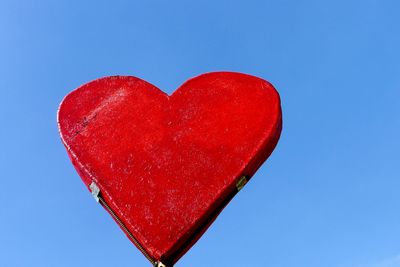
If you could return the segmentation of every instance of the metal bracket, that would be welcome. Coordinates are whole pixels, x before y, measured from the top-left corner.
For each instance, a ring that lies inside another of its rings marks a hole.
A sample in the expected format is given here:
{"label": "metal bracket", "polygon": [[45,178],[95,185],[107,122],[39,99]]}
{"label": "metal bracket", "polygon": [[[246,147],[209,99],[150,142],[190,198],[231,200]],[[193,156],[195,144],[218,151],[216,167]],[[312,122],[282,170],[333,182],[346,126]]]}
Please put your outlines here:
{"label": "metal bracket", "polygon": [[165,267],[167,266],[162,263],[163,262],[158,261],[155,263],[155,267]]}
{"label": "metal bracket", "polygon": [[243,189],[243,188],[246,184],[248,181],[248,180],[247,176],[242,176],[238,181],[236,184],[236,189],[237,187],[238,192]]}
{"label": "metal bracket", "polygon": [[96,183],[92,181],[92,184],[91,182],[90,187],[91,193],[96,202],[99,202],[99,198],[100,190]]}

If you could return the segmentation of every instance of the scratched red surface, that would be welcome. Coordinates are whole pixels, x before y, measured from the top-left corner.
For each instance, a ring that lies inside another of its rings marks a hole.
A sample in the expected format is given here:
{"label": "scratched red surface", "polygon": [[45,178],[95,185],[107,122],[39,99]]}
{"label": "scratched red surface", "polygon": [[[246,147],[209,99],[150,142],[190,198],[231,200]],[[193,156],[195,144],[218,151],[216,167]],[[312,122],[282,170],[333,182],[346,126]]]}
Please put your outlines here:
{"label": "scratched red surface", "polygon": [[174,263],[193,245],[236,191],[236,183],[243,174],[251,177],[273,150],[279,138],[281,130],[281,111],[279,95],[270,83],[254,76],[228,72],[217,72],[200,75],[186,82],[170,96],[166,94],[151,84],[138,78],[127,76],[106,77],[87,83],[66,96],[60,106],[58,117],[59,128],[62,140],[76,169],[87,186],[94,180],[100,188],[104,199],[153,259]]}

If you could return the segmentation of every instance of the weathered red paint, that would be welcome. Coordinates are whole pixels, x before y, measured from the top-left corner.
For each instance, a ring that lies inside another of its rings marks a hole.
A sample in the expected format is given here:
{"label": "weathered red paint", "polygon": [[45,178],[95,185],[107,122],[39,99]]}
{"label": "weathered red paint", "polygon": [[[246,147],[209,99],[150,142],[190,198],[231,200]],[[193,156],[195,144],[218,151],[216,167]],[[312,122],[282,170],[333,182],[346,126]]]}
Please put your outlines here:
{"label": "weathered red paint", "polygon": [[252,176],[273,150],[279,138],[281,130],[281,111],[279,95],[270,83],[254,76],[228,72],[216,72],[201,75],[186,82],[170,96],[148,83],[135,77],[123,76],[106,77],[87,83],[66,96],[59,109],[58,120],[60,133],[69,155],[80,176],[87,186],[94,180],[100,188],[104,199],[153,259],[173,264],[194,244],[236,192],[236,183],[242,175]]}

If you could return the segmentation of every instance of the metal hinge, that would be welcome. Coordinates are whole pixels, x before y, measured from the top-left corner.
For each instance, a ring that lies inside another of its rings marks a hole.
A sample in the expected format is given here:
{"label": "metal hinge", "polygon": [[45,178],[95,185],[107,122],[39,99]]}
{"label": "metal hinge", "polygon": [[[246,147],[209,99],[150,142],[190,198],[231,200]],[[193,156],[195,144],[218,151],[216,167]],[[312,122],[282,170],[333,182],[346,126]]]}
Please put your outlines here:
{"label": "metal hinge", "polygon": [[237,187],[238,192],[245,186],[248,181],[248,180],[247,176],[242,176],[238,181],[236,184],[236,189]]}
{"label": "metal hinge", "polygon": [[96,201],[97,202],[99,202],[99,198],[100,190],[96,183],[92,181],[92,184],[91,182],[90,187],[91,193],[93,197]]}

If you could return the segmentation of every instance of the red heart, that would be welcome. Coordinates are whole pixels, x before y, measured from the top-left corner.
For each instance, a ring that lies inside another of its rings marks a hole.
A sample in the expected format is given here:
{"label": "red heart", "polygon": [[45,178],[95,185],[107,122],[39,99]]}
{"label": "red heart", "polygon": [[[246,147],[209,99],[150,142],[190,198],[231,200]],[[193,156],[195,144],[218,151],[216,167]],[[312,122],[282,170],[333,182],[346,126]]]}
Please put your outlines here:
{"label": "red heart", "polygon": [[281,112],[279,96],[271,84],[257,77],[232,72],[217,72],[200,75],[186,82],[170,96],[143,80],[127,76],[106,77],[85,84],[66,96],[60,106],[58,117],[59,128],[62,140],[74,165],[84,182],[89,187],[93,181],[92,191],[96,184],[100,190],[102,203],[114,217],[128,236],[154,264],[159,261],[172,265],[196,242],[237,191],[237,184],[242,176],[251,177],[273,150],[279,138],[281,130]]}

